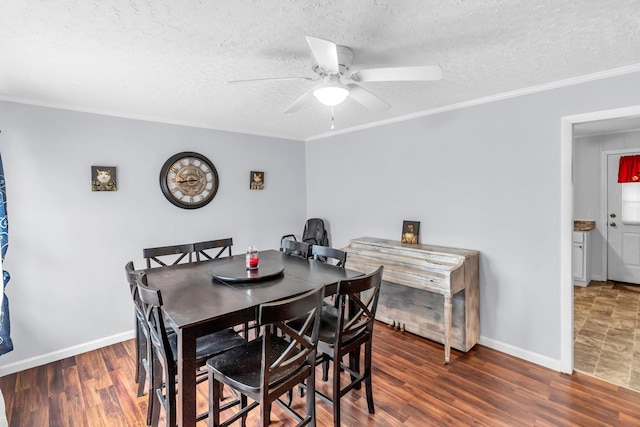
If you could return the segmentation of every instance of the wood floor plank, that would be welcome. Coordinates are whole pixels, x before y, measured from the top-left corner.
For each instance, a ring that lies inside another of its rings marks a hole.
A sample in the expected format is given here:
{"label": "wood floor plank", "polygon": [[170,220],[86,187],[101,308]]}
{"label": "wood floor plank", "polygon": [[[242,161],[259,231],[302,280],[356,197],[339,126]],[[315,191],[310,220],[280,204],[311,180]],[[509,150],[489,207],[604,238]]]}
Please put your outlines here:
{"label": "wood floor plank", "polygon": [[145,426],[146,414],[146,405],[141,406],[138,402],[137,393],[137,389],[131,387],[131,382],[126,380],[127,378],[131,378],[134,372],[117,370],[110,373],[115,392],[127,426]]}
{"label": "wood floor plank", "polygon": [[27,416],[25,425],[32,426],[44,426],[48,425],[49,419],[49,413],[48,406],[46,405],[36,410],[31,412]]}
{"label": "wood floor plank", "polygon": [[80,382],[81,385],[83,400],[87,408],[92,408],[101,406],[100,388],[98,387],[96,379],[92,378]]}
{"label": "wood floor plank", "polygon": [[[400,425],[413,427],[474,425],[492,427],[545,426],[640,426],[640,394],[580,373],[572,375],[562,374],[477,344],[468,354],[453,350],[450,365],[443,365],[443,350],[441,345],[410,334],[393,331],[378,322],[375,327],[373,365],[373,379],[375,415],[368,414],[364,388],[351,392],[342,398],[342,426],[394,427]],[[135,366],[135,347],[132,339],[128,341],[0,378],[10,427],[144,427],[148,396],[136,397],[137,387],[133,377]],[[318,427],[332,425],[332,406],[318,399],[316,411]],[[283,410],[275,404],[272,409],[272,426],[279,427],[294,424]],[[207,383],[198,385],[197,406],[201,411],[207,407]],[[331,382],[322,383],[319,368],[317,388],[327,394],[331,393]],[[301,411],[304,407],[304,398],[295,396],[294,406]],[[250,427],[258,425],[258,414],[252,414],[246,424]],[[208,424],[203,420],[197,427],[204,427]]]}
{"label": "wood floor plank", "polygon": [[60,394],[64,392],[64,383],[62,371],[62,364],[58,361],[49,364],[45,366],[47,382],[47,386],[48,396],[55,396]]}
{"label": "wood floor plank", "polygon": [[78,396],[84,400],[82,392],[82,383],[81,383],[76,364],[63,369],[62,374],[63,381],[64,385],[64,389],[67,396],[72,397]]}
{"label": "wood floor plank", "polygon": [[124,414],[120,405],[117,393],[115,387],[110,386],[100,390],[101,406],[106,418],[105,422],[109,425],[127,425],[125,414]]}
{"label": "wood floor plank", "polygon": [[92,406],[86,408],[86,414],[88,422],[87,426],[94,427],[112,427],[107,423],[107,419],[102,409],[98,406]]}
{"label": "wood floor plank", "polygon": [[69,402],[65,392],[49,396],[49,427],[67,427],[70,423],[71,415],[68,406]]}
{"label": "wood floor plank", "polygon": [[109,353],[111,345],[99,352],[93,351],[81,354],[75,357],[78,368],[78,374],[81,382],[91,380],[95,383],[95,387],[97,390],[107,387],[111,384],[110,378],[107,373],[108,371],[105,360],[105,353]]}
{"label": "wood floor plank", "polygon": [[69,393],[66,393],[67,402],[68,420],[68,427],[81,427],[90,425],[88,421],[86,409],[84,402],[81,395],[69,395]]}

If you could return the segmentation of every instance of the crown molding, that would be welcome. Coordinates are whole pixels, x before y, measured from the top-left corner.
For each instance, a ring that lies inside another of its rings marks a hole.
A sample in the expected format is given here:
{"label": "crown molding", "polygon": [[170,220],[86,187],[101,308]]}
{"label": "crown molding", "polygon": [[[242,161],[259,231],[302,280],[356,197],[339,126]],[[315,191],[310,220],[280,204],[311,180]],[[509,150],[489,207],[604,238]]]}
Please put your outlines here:
{"label": "crown molding", "polygon": [[357,126],[321,134],[307,138],[306,141],[310,141],[327,138],[335,136],[377,127],[450,111],[479,105],[535,93],[574,85],[618,76],[632,73],[640,71],[640,64],[632,65],[580,76],[549,83],[516,90],[462,102],[420,112]]}

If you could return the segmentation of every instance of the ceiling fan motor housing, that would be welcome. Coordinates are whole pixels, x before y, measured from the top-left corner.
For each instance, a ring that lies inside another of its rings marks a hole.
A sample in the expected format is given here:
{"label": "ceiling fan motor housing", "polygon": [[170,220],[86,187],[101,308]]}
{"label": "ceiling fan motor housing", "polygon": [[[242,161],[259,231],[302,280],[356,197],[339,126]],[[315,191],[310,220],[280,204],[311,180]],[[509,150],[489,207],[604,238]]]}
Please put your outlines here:
{"label": "ceiling fan motor housing", "polygon": [[[337,53],[339,68],[339,76],[347,76],[353,59],[353,51],[349,48],[344,46],[336,45],[336,49]],[[325,70],[317,64],[314,64],[312,67],[313,72],[323,77],[334,74]]]}

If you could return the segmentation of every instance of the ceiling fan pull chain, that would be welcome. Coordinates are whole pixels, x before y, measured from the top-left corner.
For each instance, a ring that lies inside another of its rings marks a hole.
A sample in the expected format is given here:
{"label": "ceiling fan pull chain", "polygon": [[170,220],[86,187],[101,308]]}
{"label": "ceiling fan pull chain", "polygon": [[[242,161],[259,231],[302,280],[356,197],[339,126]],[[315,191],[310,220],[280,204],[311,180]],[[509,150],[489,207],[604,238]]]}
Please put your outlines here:
{"label": "ceiling fan pull chain", "polygon": [[331,107],[331,114],[330,118],[331,124],[331,130],[334,130],[334,110],[332,105]]}

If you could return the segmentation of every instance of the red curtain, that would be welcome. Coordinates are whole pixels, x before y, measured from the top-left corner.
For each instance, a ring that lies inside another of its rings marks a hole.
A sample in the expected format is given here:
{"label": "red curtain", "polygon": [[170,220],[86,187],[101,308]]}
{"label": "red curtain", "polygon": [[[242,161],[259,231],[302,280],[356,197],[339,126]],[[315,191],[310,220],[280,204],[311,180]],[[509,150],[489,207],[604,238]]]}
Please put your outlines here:
{"label": "red curtain", "polygon": [[620,158],[618,178],[618,183],[640,182],[640,155],[634,155],[632,156],[623,156]]}

